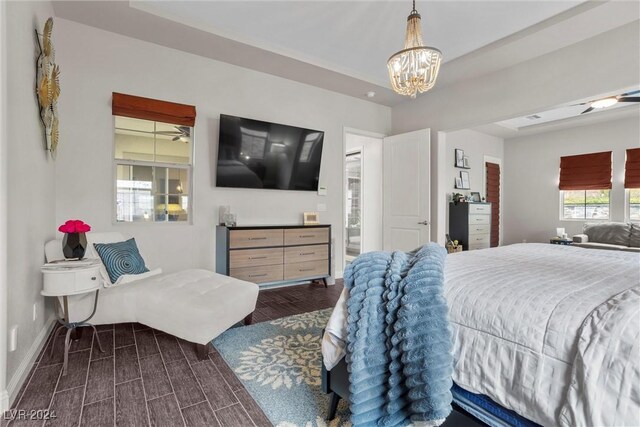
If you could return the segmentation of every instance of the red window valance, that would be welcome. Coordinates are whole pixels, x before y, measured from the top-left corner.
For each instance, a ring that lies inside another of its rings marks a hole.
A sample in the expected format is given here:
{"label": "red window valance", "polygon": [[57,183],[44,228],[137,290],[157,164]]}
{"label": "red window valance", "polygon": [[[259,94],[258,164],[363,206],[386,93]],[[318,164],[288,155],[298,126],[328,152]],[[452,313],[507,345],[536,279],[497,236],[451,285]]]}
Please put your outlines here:
{"label": "red window valance", "polygon": [[129,95],[114,92],[112,98],[112,115],[155,121],[186,126],[195,126],[196,110],[194,106]]}
{"label": "red window valance", "polygon": [[559,186],[560,190],[599,190],[612,188],[612,162],[611,157],[612,151],[579,155],[561,157],[560,168],[560,181]]}
{"label": "red window valance", "polygon": [[626,150],[625,175],[625,179],[624,184],[625,188],[640,188],[640,148],[635,148]]}

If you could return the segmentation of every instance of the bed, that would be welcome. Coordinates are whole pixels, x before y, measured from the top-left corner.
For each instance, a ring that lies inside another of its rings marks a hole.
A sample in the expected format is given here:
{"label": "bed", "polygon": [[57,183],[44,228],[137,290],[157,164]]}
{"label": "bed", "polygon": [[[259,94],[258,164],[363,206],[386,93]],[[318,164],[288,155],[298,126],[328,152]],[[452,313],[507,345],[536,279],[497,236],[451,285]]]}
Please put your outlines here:
{"label": "bed", "polygon": [[[548,244],[517,244],[503,247],[448,255],[445,267],[445,291],[454,338],[454,383],[473,400],[477,396],[482,396],[527,420],[544,425],[640,425],[640,330],[640,253],[595,250]],[[334,310],[323,337],[322,350],[329,383],[332,369],[343,359],[346,330],[346,299],[349,293],[345,290]]]}

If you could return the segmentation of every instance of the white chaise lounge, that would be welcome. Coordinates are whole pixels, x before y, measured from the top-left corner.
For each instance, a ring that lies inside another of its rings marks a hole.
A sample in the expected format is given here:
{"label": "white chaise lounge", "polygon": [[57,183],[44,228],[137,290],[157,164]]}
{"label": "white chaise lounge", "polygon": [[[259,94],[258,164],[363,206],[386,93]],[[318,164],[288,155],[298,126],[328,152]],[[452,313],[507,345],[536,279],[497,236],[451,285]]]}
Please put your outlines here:
{"label": "white chaise lounge", "polygon": [[[205,358],[208,343],[233,325],[243,320],[247,323],[251,323],[251,315],[255,309],[258,293],[258,285],[201,269],[189,269],[173,273],[145,274],[145,278],[114,286],[101,288],[96,312],[89,322],[94,325],[133,322],[137,322],[197,344],[199,355]],[[94,293],[69,297],[69,316],[71,322],[79,321],[89,316],[93,308]],[[92,243],[112,243],[127,240],[121,233],[90,233],[86,236],[89,244],[84,258],[100,258],[94,248]],[[47,261],[63,259],[61,240],[54,240],[46,244],[45,249]],[[103,283],[110,283],[106,270],[101,264],[101,272]]]}

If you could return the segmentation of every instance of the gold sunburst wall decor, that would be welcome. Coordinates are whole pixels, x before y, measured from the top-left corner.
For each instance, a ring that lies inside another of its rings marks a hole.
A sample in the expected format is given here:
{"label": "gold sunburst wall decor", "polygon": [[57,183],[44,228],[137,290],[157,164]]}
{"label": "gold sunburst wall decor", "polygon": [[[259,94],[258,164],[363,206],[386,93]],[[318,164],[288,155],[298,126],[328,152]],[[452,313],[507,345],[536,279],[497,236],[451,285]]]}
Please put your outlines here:
{"label": "gold sunburst wall decor", "polygon": [[36,92],[39,106],[40,116],[44,129],[46,144],[46,148],[55,157],[56,152],[59,140],[59,121],[57,107],[57,101],[60,94],[59,76],[60,72],[58,65],[55,64],[55,52],[52,41],[53,18],[49,18],[45,24],[43,33],[41,36],[36,29],[36,36],[40,51],[36,65],[37,70],[36,83]]}

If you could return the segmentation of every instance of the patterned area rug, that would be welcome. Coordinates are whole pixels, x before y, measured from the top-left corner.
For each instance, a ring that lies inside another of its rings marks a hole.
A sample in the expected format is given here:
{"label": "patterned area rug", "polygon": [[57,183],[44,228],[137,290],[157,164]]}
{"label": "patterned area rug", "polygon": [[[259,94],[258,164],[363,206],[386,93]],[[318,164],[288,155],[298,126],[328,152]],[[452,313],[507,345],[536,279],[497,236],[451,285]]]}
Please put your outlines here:
{"label": "patterned area rug", "polygon": [[214,340],[213,344],[273,424],[278,427],[325,427],[350,426],[348,405],[342,400],[336,418],[330,422],[324,421],[330,398],[321,391],[321,331],[326,325],[332,309],[326,309],[283,318],[244,327],[232,328]]}

